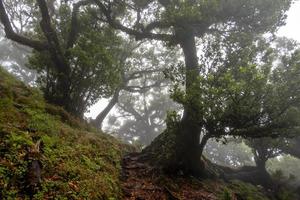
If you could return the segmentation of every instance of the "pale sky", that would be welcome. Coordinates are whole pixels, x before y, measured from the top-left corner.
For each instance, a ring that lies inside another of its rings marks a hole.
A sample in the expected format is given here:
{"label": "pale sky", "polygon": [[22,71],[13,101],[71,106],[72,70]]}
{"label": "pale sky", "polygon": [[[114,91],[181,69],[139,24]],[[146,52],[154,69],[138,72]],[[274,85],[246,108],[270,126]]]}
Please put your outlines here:
{"label": "pale sky", "polygon": [[292,5],[288,13],[288,17],[286,22],[287,24],[278,31],[278,35],[281,36],[286,36],[286,37],[294,39],[300,42],[300,1],[298,0]]}
{"label": "pale sky", "polygon": [[[281,28],[280,29],[278,32],[278,36],[285,36],[289,38],[291,38],[300,42],[300,0],[295,0],[297,1],[293,4],[288,13],[288,17],[285,26]],[[103,100],[100,101],[90,108],[90,112],[85,114],[86,118],[87,117],[95,118],[105,107],[108,102],[108,100],[101,99]]]}

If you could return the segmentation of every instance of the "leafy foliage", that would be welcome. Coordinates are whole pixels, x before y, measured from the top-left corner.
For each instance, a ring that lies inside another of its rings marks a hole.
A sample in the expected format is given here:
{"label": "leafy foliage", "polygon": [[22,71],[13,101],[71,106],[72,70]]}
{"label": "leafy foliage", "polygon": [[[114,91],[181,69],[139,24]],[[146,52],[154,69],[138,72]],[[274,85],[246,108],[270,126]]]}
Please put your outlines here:
{"label": "leafy foliage", "polygon": [[[70,102],[68,103],[70,107],[68,111],[78,116],[82,117],[83,113],[87,111],[87,109],[101,98],[111,95],[117,84],[120,78],[118,75],[119,70],[116,62],[117,56],[119,50],[120,38],[116,36],[115,32],[105,25],[94,20],[93,12],[93,8],[87,8],[89,11],[79,12],[77,30],[83,30],[78,34],[76,42],[73,47],[64,50],[70,67],[70,73],[65,75],[69,82]],[[39,73],[38,82],[45,94],[46,99],[50,102],[55,102],[57,98],[61,95],[57,83],[59,75],[56,64],[51,56],[48,52],[44,52],[34,51],[32,56],[29,59],[28,67],[35,69]],[[63,46],[65,41],[68,41],[69,33],[68,28],[71,21],[72,14],[69,3],[62,3],[58,9],[56,25],[60,40]]]}
{"label": "leafy foliage", "polygon": [[209,37],[207,45],[202,58],[202,72],[194,83],[189,92],[182,90],[179,84],[173,90],[172,98],[177,102],[183,105],[186,109],[193,110],[193,119],[204,126],[209,136],[218,138],[228,135],[250,137],[261,137],[263,136],[289,133],[293,134],[292,126],[296,132],[299,123],[298,116],[299,97],[295,92],[299,90],[296,83],[299,79],[297,76],[298,72],[298,52],[296,51],[289,57],[282,57],[278,66],[273,66],[274,58],[277,58],[275,52],[263,39],[253,40],[250,38],[244,37],[240,40],[235,37],[232,41],[232,36],[221,38],[217,37],[213,38]]}

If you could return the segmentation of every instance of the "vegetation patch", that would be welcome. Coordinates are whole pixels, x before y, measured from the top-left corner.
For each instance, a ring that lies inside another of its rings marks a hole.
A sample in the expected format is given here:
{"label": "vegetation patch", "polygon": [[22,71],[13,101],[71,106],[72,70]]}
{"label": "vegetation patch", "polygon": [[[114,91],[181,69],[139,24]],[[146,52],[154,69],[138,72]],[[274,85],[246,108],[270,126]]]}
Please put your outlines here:
{"label": "vegetation patch", "polygon": [[[0,155],[0,199],[28,199],[31,197],[34,199],[119,199],[121,192],[119,186],[119,176],[121,168],[120,164],[122,152],[120,152],[127,147],[112,137],[98,132],[88,132],[93,129],[89,127],[84,123],[78,120],[70,115],[62,109],[48,104],[44,101],[39,91],[27,87],[0,68]],[[37,178],[37,172],[34,173],[35,177],[29,176],[33,173],[31,167],[34,163],[40,163],[41,169],[40,180],[35,180],[37,184],[35,188],[31,188],[31,179]],[[40,141],[39,151],[33,152],[31,149]]]}

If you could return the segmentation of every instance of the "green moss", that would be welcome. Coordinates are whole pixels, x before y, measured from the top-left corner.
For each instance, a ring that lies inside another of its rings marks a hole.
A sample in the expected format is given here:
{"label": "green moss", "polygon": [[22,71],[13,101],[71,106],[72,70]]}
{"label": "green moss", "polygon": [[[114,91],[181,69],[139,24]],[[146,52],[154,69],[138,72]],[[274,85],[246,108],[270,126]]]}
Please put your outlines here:
{"label": "green moss", "polygon": [[224,188],[223,195],[222,193],[221,200],[233,200],[232,194],[231,191],[226,188]]}
{"label": "green moss", "polygon": [[279,192],[277,192],[277,199],[280,200],[293,200],[297,199],[297,197],[294,191],[290,188],[281,188]]}
{"label": "green moss", "polygon": [[42,164],[42,181],[39,189],[34,196],[34,199],[119,199],[121,193],[119,181],[122,151],[125,146],[113,138],[105,134],[96,132],[88,132],[94,130],[84,123],[76,119],[61,108],[48,104],[43,100],[42,95],[37,89],[32,89],[27,87],[0,68],[0,189],[0,199],[29,199],[26,189],[25,177],[28,172],[28,161],[26,157],[28,153],[28,147],[31,147],[39,140],[43,142],[42,152],[39,158]]}
{"label": "green moss", "polygon": [[232,181],[232,183],[227,186],[229,187],[225,188],[229,190],[227,191],[231,191],[231,193],[239,199],[244,200],[268,200],[268,199],[262,192],[262,190],[255,186],[251,184],[246,183],[239,181]]}
{"label": "green moss", "polygon": [[80,123],[80,121],[71,115],[62,108],[60,107],[55,106],[50,104],[46,104],[45,108],[46,112],[56,117],[57,117],[57,119],[75,128],[85,128],[87,127],[83,125],[85,124]]}
{"label": "green moss", "polygon": [[[177,161],[176,154],[175,149],[176,151],[176,132],[168,129],[167,129],[156,138],[154,140],[151,144],[142,151],[149,156],[150,160],[150,162],[158,167],[161,166],[166,166],[166,168],[172,167],[176,166]],[[160,153],[163,152],[165,153]]]}
{"label": "green moss", "polygon": [[263,188],[262,187],[258,187],[251,184],[235,180],[228,183],[225,182],[219,179],[205,179],[207,180],[202,180],[201,182],[206,191],[208,191],[215,194],[216,195],[218,200],[237,200],[235,199],[242,200],[270,200],[264,192]]}
{"label": "green moss", "polygon": [[35,109],[31,109],[26,108],[24,111],[28,117],[27,116],[28,122],[28,129],[35,132],[40,131],[38,132],[51,133],[57,133],[59,125],[57,121],[55,121],[54,117],[48,114],[41,110]]}

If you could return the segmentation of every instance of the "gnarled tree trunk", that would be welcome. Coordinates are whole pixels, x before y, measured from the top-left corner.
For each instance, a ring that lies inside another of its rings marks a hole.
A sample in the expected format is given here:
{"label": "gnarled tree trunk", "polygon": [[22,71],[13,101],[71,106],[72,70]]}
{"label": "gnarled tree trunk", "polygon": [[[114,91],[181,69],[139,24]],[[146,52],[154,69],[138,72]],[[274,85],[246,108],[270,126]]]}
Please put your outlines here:
{"label": "gnarled tree trunk", "polygon": [[[202,120],[197,119],[197,114],[193,107],[192,102],[189,102],[188,105],[185,105],[183,117],[180,123],[181,123],[177,143],[183,143],[178,145],[182,147],[180,151],[182,154],[178,159],[183,161],[184,168],[189,172],[196,175],[200,175],[203,168],[202,166],[201,159],[202,151],[200,147],[200,133],[203,126],[198,122]],[[193,98],[197,98],[197,93],[194,93],[193,86],[199,74],[199,66],[198,62],[196,46],[195,42],[195,38],[190,31],[191,35],[184,35],[180,45],[182,47],[185,59],[186,77],[186,95]]]}
{"label": "gnarled tree trunk", "polygon": [[[202,153],[205,145],[209,137],[205,135],[200,141],[200,136],[202,128],[201,120],[201,115],[194,109],[193,102],[189,102],[185,105],[183,117],[180,122],[175,127],[168,128],[165,132],[153,141],[151,145],[144,150],[145,154],[151,155],[152,159],[150,158],[156,165],[161,166],[171,171],[179,169],[184,171],[187,173],[199,176],[207,175],[205,172],[205,166],[201,159]],[[180,39],[180,45],[183,50],[185,59],[186,79],[186,95],[193,99],[197,99],[199,94],[194,90],[194,86],[199,75],[199,67],[195,39],[192,30],[187,32],[185,28],[182,36],[180,29],[177,33]],[[160,155],[159,155],[155,152],[160,152]]]}

